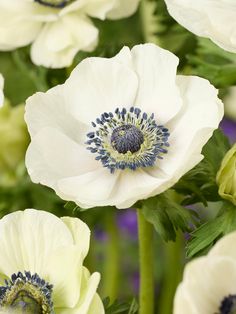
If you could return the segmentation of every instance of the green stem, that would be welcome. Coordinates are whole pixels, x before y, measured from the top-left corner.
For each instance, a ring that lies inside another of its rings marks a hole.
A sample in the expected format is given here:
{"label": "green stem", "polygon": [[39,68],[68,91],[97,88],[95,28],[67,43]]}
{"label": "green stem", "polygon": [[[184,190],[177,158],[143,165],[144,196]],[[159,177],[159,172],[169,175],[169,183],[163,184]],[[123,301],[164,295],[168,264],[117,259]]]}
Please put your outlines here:
{"label": "green stem", "polygon": [[163,277],[163,281],[160,298],[159,309],[162,314],[173,314],[173,300],[176,289],[180,281],[182,276],[183,266],[183,251],[184,243],[183,236],[180,232],[179,234],[177,234],[176,242],[169,243],[165,245],[165,264],[164,262],[165,267]]}
{"label": "green stem", "polygon": [[154,15],[154,11],[156,7],[156,3],[154,1],[146,0],[142,0],[140,6],[140,16],[142,25],[143,35],[145,42],[159,44],[158,37],[157,39],[156,33],[158,25],[158,22],[156,16]]}
{"label": "green stem", "polygon": [[139,314],[153,314],[154,310],[154,268],[153,245],[153,228],[151,224],[145,220],[141,210],[137,210],[139,237],[140,273],[140,280],[139,303]]}
{"label": "green stem", "polygon": [[119,230],[117,226],[116,211],[111,209],[110,208],[106,215],[106,231],[108,236],[108,240],[106,250],[106,255],[104,269],[103,291],[102,292],[103,296],[105,297],[109,296],[112,303],[117,298],[119,286],[120,266],[120,247]]}

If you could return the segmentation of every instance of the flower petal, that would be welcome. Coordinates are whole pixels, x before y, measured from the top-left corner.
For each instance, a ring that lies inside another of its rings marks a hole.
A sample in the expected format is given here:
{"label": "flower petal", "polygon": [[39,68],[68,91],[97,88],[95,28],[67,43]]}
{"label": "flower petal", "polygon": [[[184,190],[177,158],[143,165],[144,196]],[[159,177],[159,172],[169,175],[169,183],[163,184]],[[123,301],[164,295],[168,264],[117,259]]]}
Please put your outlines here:
{"label": "flower petal", "polygon": [[54,128],[68,136],[68,137],[81,144],[84,144],[87,134],[89,130],[87,126],[76,120],[71,109],[70,105],[67,101],[67,97],[64,91],[64,85],[59,85],[49,90],[45,93],[39,92],[28,98],[26,102],[26,107],[25,119],[32,139],[41,129],[49,127]]}
{"label": "flower petal", "polygon": [[236,259],[236,251],[235,246],[236,236],[236,232],[233,232],[225,236],[216,243],[209,253],[209,256],[213,256],[211,257],[218,256],[225,256],[230,257],[234,259]]}
{"label": "flower petal", "polygon": [[[71,65],[74,57],[79,50],[88,51],[93,50],[97,43],[98,35],[98,31],[89,19],[74,13],[72,13],[61,17],[55,22],[45,24],[44,27],[35,41],[32,46],[31,53],[31,58],[35,64],[53,68],[58,68],[67,67]],[[80,30],[79,32],[75,32],[76,28]]]}
{"label": "flower petal", "polygon": [[65,217],[61,217],[62,220],[66,225],[72,234],[74,241],[75,245],[76,245],[79,251],[81,251],[81,255],[84,259],[87,256],[89,248],[90,240],[90,231],[88,227],[84,222],[77,218]]}
{"label": "flower petal", "polygon": [[47,212],[41,211],[37,211],[33,209],[28,209],[23,212],[20,211],[9,214],[0,220],[0,248],[1,252],[0,261],[0,272],[8,276],[19,271],[30,271],[33,273],[43,274],[46,268],[47,270],[48,260],[51,253],[61,247],[73,244],[73,239],[71,234],[63,222],[55,216]]}
{"label": "flower petal", "polygon": [[65,84],[66,96],[77,119],[87,124],[89,124],[106,111],[113,111],[118,107],[131,107],[134,103],[138,85],[138,82],[136,74],[126,66],[119,63],[112,59],[98,58],[88,58],[83,61],[75,68],[70,77]]}
{"label": "flower petal", "polygon": [[[224,298],[231,294],[235,294],[236,264],[234,260],[221,257],[215,258],[203,257],[195,260],[186,265],[183,281],[177,291],[174,304],[174,314],[202,314],[215,313],[219,311],[219,307]],[[190,309],[190,312],[186,311]]]}
{"label": "flower petal", "polygon": [[138,6],[140,2],[140,0],[116,0],[116,2],[113,9],[107,14],[108,18],[113,19],[119,19],[131,16],[132,15],[137,11]]}
{"label": "flower petal", "polygon": [[177,83],[180,89],[184,105],[181,111],[177,117],[167,125],[170,132],[169,142],[170,146],[167,153],[162,160],[159,161],[159,167],[166,173],[172,176],[172,178],[175,182],[184,174],[197,164],[202,159],[201,152],[204,145],[209,139],[214,131],[218,126],[223,116],[223,104],[217,96],[217,90],[206,80],[196,77],[192,77],[178,76]]}
{"label": "flower petal", "polygon": [[62,179],[58,181],[58,193],[65,199],[72,200],[80,206],[84,208],[88,208],[92,207],[110,205],[110,196],[115,186],[119,174],[111,174],[107,168],[101,167],[99,162],[97,162],[98,170],[90,171],[92,172],[85,173],[79,176],[74,176],[70,178]]}
{"label": "flower petal", "polygon": [[98,168],[98,162],[94,160],[94,156],[87,150],[85,146],[82,146],[76,143],[71,139],[56,129],[52,128],[45,128],[32,139],[32,141],[26,153],[26,166],[29,174],[33,182],[44,184],[57,190],[57,180],[64,178],[79,175]]}
{"label": "flower petal", "polygon": [[181,109],[182,103],[179,91],[176,85],[176,71],[178,63],[178,58],[173,54],[153,44],[137,45],[131,50],[135,71],[137,72],[139,79],[139,86],[138,93],[136,98],[135,105],[148,113],[154,113],[159,124],[164,124],[175,116],[179,111]]}
{"label": "flower petal", "polygon": [[81,252],[80,247],[74,245],[70,245],[72,246],[63,247],[53,252],[49,259],[47,261],[47,267],[45,267],[43,274],[42,273],[43,278],[53,285],[53,300],[55,308],[60,307],[65,307],[72,308],[76,306],[77,302],[80,297],[80,292],[83,268],[82,267],[83,257],[81,256]]}
{"label": "flower petal", "polygon": [[[81,287],[81,294],[77,304],[74,308],[70,309],[66,308],[58,308],[57,310],[57,314],[89,314],[91,308],[94,304],[94,299],[97,295],[96,292],[100,279],[100,274],[98,273],[94,273],[90,276],[89,272],[84,266],[83,271]],[[101,302],[97,302],[98,306],[97,312],[91,312],[94,313],[99,314],[103,314],[104,312],[103,306],[102,306]]]}

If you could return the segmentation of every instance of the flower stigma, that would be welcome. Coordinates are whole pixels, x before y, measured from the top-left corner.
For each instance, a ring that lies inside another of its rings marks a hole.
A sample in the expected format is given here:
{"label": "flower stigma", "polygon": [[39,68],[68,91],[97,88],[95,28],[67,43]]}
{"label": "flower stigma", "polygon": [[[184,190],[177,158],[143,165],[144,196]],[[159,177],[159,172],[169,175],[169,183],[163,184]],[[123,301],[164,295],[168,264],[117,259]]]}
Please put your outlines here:
{"label": "flower stigma", "polygon": [[33,0],[36,2],[43,5],[55,8],[63,8],[67,5],[74,1],[75,0]]}
{"label": "flower stigma", "polygon": [[220,307],[219,311],[220,310],[219,314],[236,314],[236,295],[230,295],[226,297],[225,297],[221,303]]}
{"label": "flower stigma", "polygon": [[21,314],[54,314],[53,308],[52,295],[52,290],[53,286],[46,282],[45,280],[40,278],[37,274],[32,274],[26,271],[24,273],[20,272],[13,274],[9,280],[5,280],[5,285],[0,286],[0,308],[7,311],[10,310],[11,313]]}
{"label": "flower stigma", "polygon": [[125,108],[121,109],[117,108],[114,113],[110,112],[105,112],[94,122],[92,122],[92,125],[95,130],[87,134],[88,139],[85,143],[88,145],[87,149],[96,154],[95,159],[102,162],[103,166],[109,169],[112,174],[117,169],[125,170],[126,169],[135,170],[140,167],[153,167],[157,159],[163,159],[163,154],[167,153],[167,147],[169,147],[168,139],[170,134],[168,129],[162,125],[158,125],[153,114],[149,115],[136,107],[132,107],[128,110]]}

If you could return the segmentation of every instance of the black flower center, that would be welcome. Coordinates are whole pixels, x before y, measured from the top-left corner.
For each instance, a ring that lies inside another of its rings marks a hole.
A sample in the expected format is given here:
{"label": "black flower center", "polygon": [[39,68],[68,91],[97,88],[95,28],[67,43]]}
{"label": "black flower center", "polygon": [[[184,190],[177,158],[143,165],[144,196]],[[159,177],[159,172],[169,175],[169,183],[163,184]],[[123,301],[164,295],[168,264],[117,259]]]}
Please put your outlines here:
{"label": "black flower center", "polygon": [[10,280],[5,280],[5,285],[0,287],[0,309],[9,310],[13,313],[21,314],[53,314],[52,289],[52,285],[49,285],[46,281],[42,279],[36,274],[33,275],[29,272],[23,272],[25,273],[18,272],[17,274],[13,274]]}
{"label": "black flower center", "polygon": [[39,3],[40,4],[51,7],[56,8],[63,8],[70,3],[74,1],[75,0],[34,0],[34,1]]}
{"label": "black flower center", "polygon": [[138,151],[144,141],[144,137],[142,132],[136,126],[129,124],[124,124],[114,129],[111,136],[111,141],[112,147],[120,153],[124,154],[128,152],[129,150],[132,154]]}
{"label": "black flower center", "polygon": [[230,295],[226,297],[225,297],[221,303],[220,308],[220,313],[218,314],[236,314],[236,295]]}

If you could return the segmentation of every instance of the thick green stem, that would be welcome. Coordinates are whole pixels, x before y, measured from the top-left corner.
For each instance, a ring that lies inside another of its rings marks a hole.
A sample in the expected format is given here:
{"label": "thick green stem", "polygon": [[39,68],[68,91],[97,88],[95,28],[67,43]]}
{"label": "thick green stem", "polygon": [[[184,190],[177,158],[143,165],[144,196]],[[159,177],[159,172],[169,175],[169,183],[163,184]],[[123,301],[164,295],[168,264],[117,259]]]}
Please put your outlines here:
{"label": "thick green stem", "polygon": [[109,296],[112,303],[117,297],[119,288],[120,266],[120,247],[119,230],[117,226],[116,211],[111,209],[106,215],[106,230],[108,237],[106,251],[104,271],[103,289],[102,293],[104,297]]}
{"label": "thick green stem", "polygon": [[154,268],[153,245],[153,228],[151,224],[145,220],[141,210],[137,210],[138,221],[139,237],[140,273],[140,280],[139,303],[139,314],[153,314],[154,310]]}
{"label": "thick green stem", "polygon": [[160,298],[159,306],[159,310],[161,310],[156,313],[169,314],[173,314],[173,300],[176,289],[180,281],[182,276],[183,266],[183,253],[184,241],[182,233],[178,233],[177,236],[176,242],[172,243],[165,244],[165,267],[163,277],[163,281]]}

